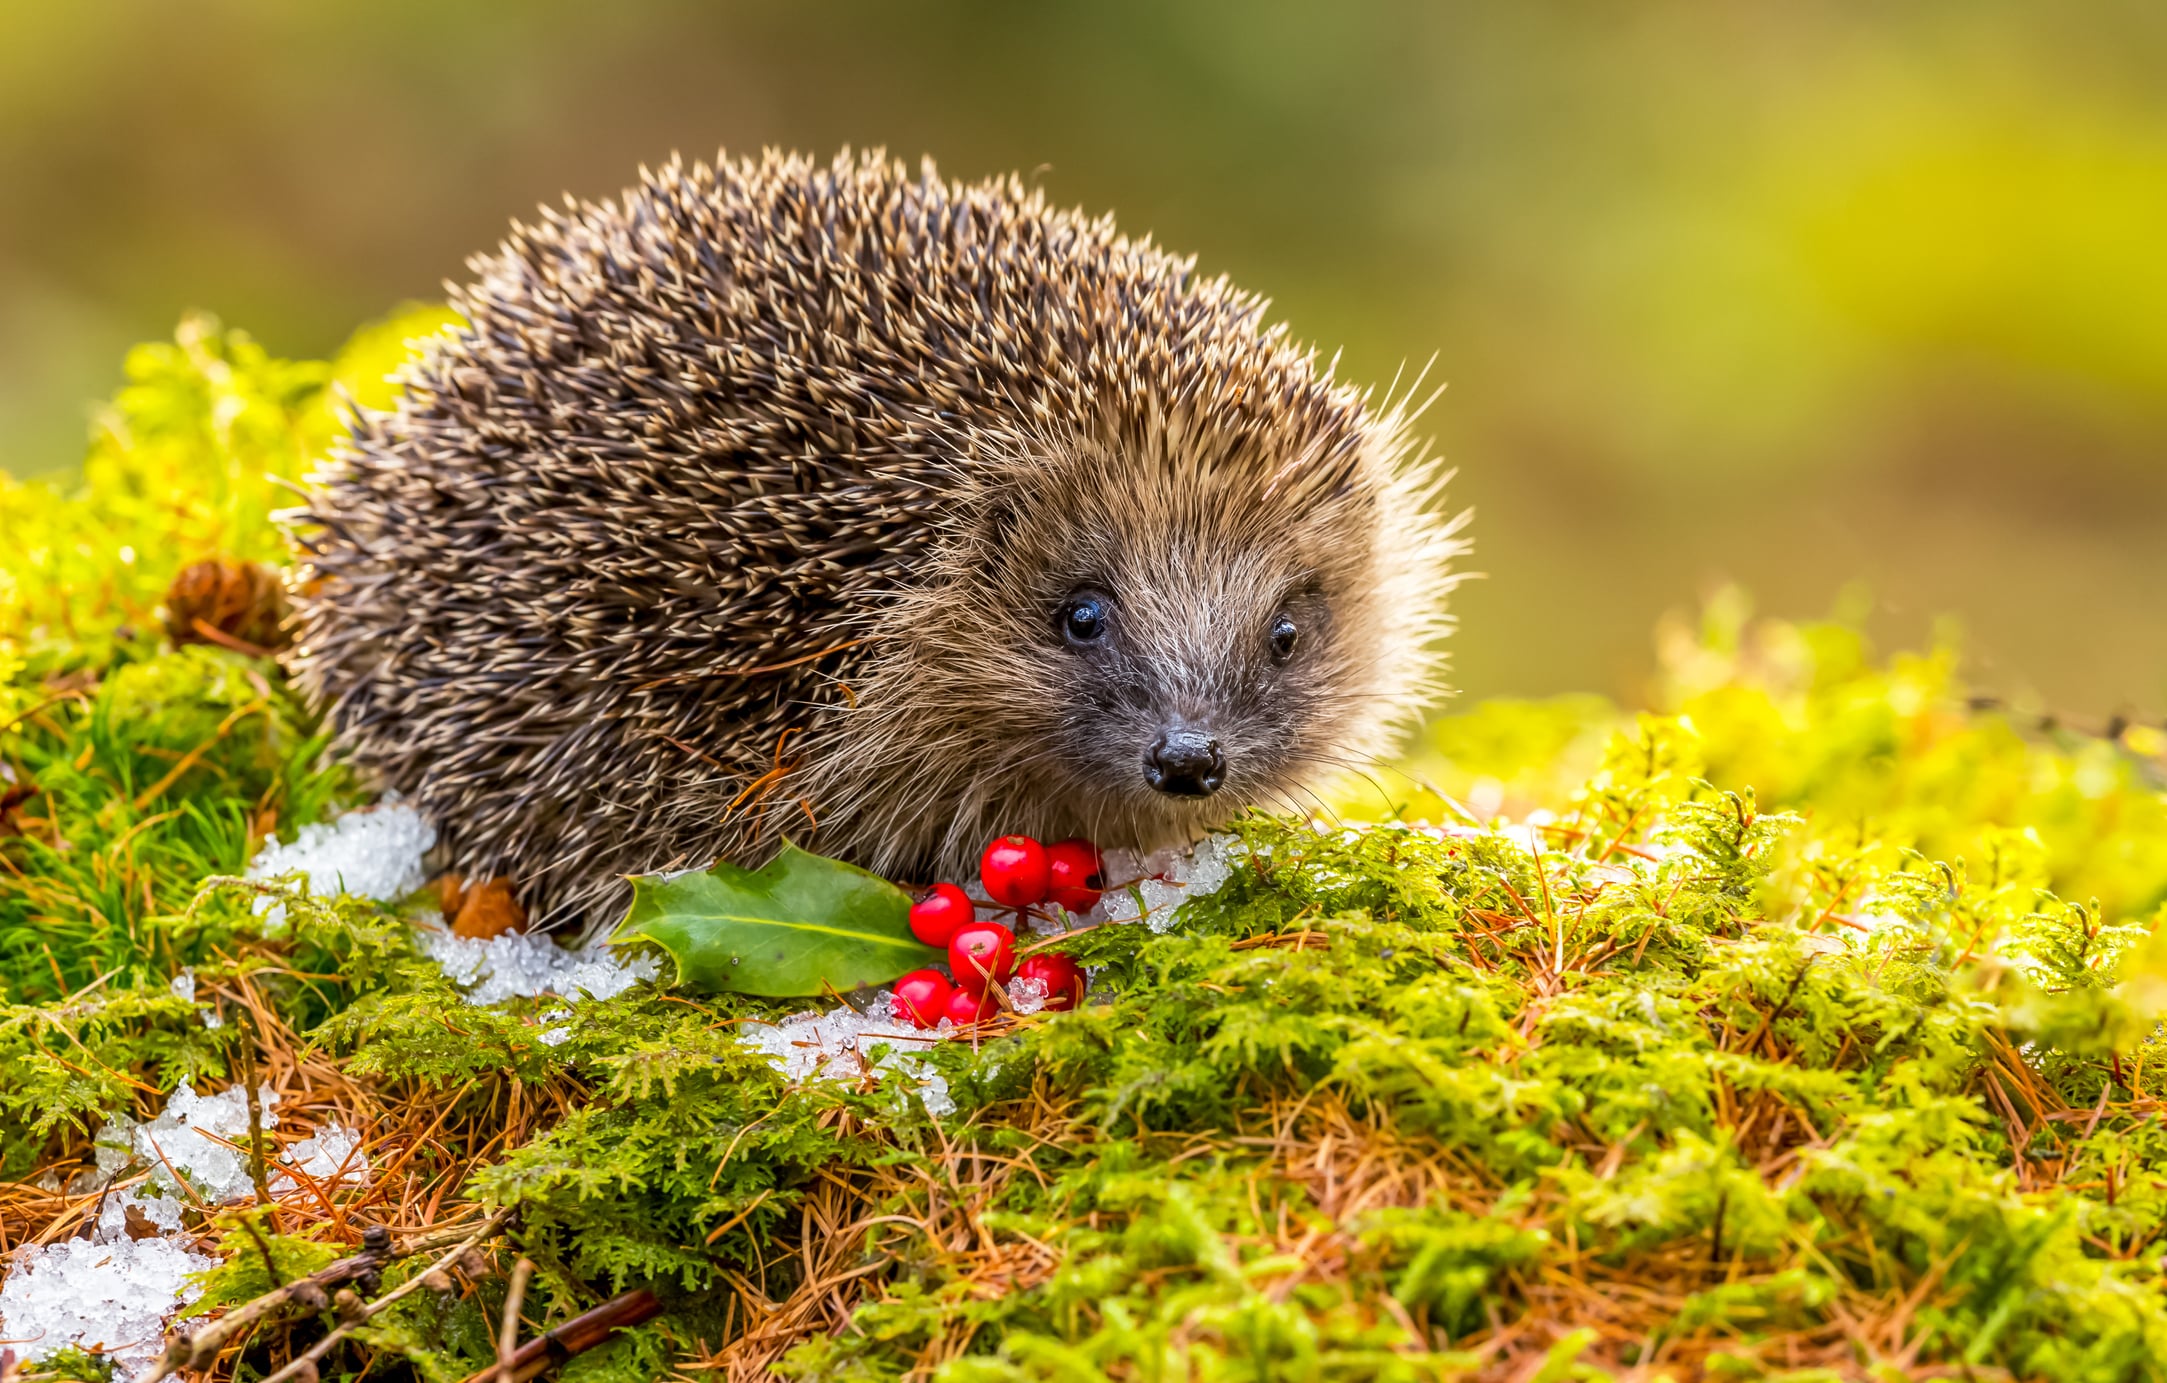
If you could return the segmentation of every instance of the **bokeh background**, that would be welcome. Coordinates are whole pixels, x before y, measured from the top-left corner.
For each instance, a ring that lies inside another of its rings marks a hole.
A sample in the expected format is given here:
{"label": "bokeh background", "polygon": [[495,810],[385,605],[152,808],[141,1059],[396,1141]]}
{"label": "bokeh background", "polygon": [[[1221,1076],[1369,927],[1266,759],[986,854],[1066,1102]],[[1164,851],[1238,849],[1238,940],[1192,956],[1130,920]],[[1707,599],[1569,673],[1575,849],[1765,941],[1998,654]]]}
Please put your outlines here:
{"label": "bokeh background", "polygon": [[614,193],[642,162],[778,144],[820,151],[876,144],[965,178],[1014,168],[1269,295],[1301,334],[1382,383],[1408,363],[1448,386],[1425,420],[1473,508],[1482,582],[1463,588],[1456,680],[1471,695],[1592,689],[1631,697],[1648,673],[1655,619],[1734,579],[1773,613],[1863,612],[1882,643],[1917,644],[1941,618],[1961,625],[1975,683],[2080,716],[2156,715],[2167,701],[2167,5],[2148,0],[1870,4],[1229,4],[561,3],[0,0],[0,465],[20,475],[63,471],[79,459],[89,408],[117,384],[122,350],[204,307],[289,356],[321,355],[402,300],[427,297],[539,201]]}

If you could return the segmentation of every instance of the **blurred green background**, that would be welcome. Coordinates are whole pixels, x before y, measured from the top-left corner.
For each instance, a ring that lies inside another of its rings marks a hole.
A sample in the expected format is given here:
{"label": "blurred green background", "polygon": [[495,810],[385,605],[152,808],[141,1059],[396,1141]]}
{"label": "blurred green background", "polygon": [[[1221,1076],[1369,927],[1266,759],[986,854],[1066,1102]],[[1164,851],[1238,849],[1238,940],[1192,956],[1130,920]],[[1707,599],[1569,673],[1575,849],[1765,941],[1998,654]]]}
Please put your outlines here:
{"label": "blurred green background", "polygon": [[1484,581],[1462,589],[1456,679],[1468,693],[1637,692],[1650,671],[1655,617],[1732,578],[1773,612],[1811,616],[1871,589],[1877,636],[1916,643],[1942,615],[1962,625],[1975,683],[2081,716],[2157,715],[2167,698],[2167,12],[2157,0],[1863,4],[1081,4],[527,3],[0,2],[0,465],[20,475],[65,470],[80,458],[89,401],[112,392],[124,348],[206,307],[288,356],[319,356],[401,300],[428,296],[539,201],[616,192],[643,162],[778,144],[818,151],[875,143],[966,178],[1013,168],[1272,297],[1297,331],[1381,383],[1408,361],[1449,386],[1425,423],[1460,475]]}

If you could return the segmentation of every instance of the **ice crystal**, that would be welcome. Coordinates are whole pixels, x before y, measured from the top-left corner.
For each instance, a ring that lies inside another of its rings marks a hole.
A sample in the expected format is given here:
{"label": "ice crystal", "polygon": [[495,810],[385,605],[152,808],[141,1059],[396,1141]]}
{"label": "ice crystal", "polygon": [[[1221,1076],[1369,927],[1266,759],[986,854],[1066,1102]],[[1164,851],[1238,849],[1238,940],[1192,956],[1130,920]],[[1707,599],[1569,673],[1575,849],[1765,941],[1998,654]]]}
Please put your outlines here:
{"label": "ice crystal", "polygon": [[[179,1191],[178,1177],[195,1195],[215,1205],[247,1195],[253,1187],[246,1155],[228,1144],[247,1146],[250,1135],[245,1091],[237,1085],[215,1095],[199,1096],[184,1077],[157,1118],[142,1124],[122,1116],[108,1122],[95,1137],[95,1149],[101,1171],[110,1174],[134,1164],[148,1169],[153,1186]],[[259,1086],[260,1127],[267,1132],[278,1125],[278,1094],[267,1084]]]}
{"label": "ice crystal", "polygon": [[1025,1015],[1037,1013],[1043,1009],[1048,995],[1047,987],[1042,981],[1029,977],[1018,977],[1009,982],[1006,988],[1010,1000],[1016,1012]]}
{"label": "ice crystal", "polygon": [[467,1002],[481,1007],[515,996],[555,995],[605,1000],[661,973],[658,961],[650,956],[621,957],[604,943],[572,952],[544,935],[508,932],[485,940],[460,937],[448,932],[422,928],[415,931],[420,946],[466,994]]}
{"label": "ice crystal", "polygon": [[[284,1151],[279,1160],[299,1171],[321,1188],[327,1190],[338,1184],[365,1185],[371,1169],[367,1157],[361,1151],[361,1138],[332,1118],[312,1137],[297,1142]],[[282,1193],[301,1184],[292,1176],[282,1172],[273,1178],[271,1188],[274,1193]]]}
{"label": "ice crystal", "polygon": [[18,1250],[0,1292],[0,1337],[35,1361],[72,1345],[107,1355],[124,1371],[137,1371],[156,1359],[166,1319],[196,1299],[202,1290],[190,1282],[191,1276],[214,1267],[216,1261],[163,1236],[132,1239],[122,1233],[107,1241],[102,1229],[96,1240],[72,1239]]}
{"label": "ice crystal", "polygon": [[[740,1028],[741,1040],[763,1054],[788,1080],[801,1082],[817,1078],[852,1080],[892,1072],[916,1083],[927,1113],[939,1117],[955,1109],[946,1079],[916,1055],[950,1030],[945,1020],[939,1030],[923,1031],[895,1012],[892,993],[882,989],[863,1013],[845,1004],[830,1011],[798,1014],[778,1024],[747,1024]],[[870,1049],[884,1043],[888,1049],[876,1060],[869,1055]]]}
{"label": "ice crystal", "polygon": [[[386,901],[397,899],[422,887],[427,878],[422,858],[436,841],[436,829],[407,805],[388,803],[374,808],[351,812],[330,823],[303,825],[291,845],[269,840],[250,865],[247,877],[264,882],[295,873],[304,876],[306,890],[313,896],[344,894]],[[285,925],[284,904],[265,897],[256,903],[267,931],[276,932]]]}

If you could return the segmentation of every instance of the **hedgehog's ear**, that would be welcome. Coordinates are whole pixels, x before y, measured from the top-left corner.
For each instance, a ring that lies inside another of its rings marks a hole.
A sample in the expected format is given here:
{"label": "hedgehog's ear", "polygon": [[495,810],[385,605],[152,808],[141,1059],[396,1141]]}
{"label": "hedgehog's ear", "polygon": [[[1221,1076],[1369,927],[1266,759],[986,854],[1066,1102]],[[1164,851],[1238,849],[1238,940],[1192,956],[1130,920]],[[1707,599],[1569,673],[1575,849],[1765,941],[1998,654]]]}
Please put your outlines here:
{"label": "hedgehog's ear", "polygon": [[971,428],[958,439],[956,468],[963,483],[951,491],[947,522],[953,532],[980,552],[997,552],[1028,536],[1031,514],[1044,507],[1052,476],[1070,462],[1071,452],[1048,437],[1001,428]]}
{"label": "hedgehog's ear", "polygon": [[1012,546],[1023,522],[1023,511],[1019,496],[1012,491],[1003,490],[988,493],[972,515],[969,526],[974,544],[983,552],[996,552]]}

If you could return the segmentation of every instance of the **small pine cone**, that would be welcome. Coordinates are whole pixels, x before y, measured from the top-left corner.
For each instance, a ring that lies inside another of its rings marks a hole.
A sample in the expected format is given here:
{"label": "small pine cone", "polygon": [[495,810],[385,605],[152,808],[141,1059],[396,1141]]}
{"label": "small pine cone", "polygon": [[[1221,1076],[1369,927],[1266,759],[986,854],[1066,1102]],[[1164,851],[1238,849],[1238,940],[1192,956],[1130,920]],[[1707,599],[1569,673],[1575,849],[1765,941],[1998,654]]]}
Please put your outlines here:
{"label": "small pine cone", "polygon": [[288,608],[279,574],[262,564],[211,559],[188,566],[176,576],[165,597],[165,628],[176,646],[204,642],[252,654],[269,654],[280,650],[290,641],[283,627]]}

